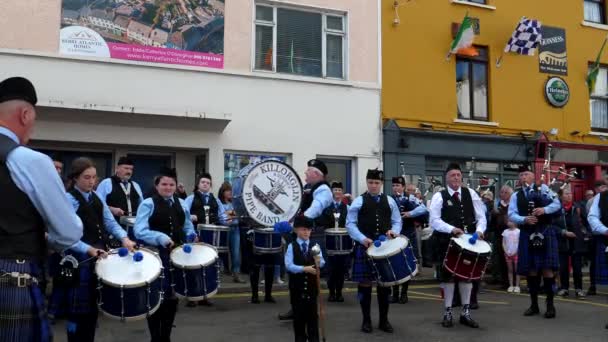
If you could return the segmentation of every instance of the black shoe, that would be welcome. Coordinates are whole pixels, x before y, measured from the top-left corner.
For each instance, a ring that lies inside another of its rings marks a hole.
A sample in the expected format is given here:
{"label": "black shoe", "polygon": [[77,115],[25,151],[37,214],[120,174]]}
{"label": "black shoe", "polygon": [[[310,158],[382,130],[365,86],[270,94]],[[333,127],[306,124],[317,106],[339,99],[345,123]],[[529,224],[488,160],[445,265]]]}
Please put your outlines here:
{"label": "black shoe", "polygon": [[380,322],[378,328],[383,331],[389,333],[393,333],[394,330],[393,329],[392,325],[386,320],[387,321]]}
{"label": "black shoe", "polygon": [[479,309],[479,305],[476,301],[476,303],[471,303],[469,307],[471,310],[475,310]]}
{"label": "black shoe", "polygon": [[405,304],[409,302],[409,300],[408,296],[406,292],[402,292],[402,293],[399,299],[399,303],[401,304]]}
{"label": "black shoe", "polygon": [[260,304],[259,296],[255,295],[251,297],[251,299],[250,303],[255,304]]}
{"label": "black shoe", "polygon": [[197,302],[192,301],[188,301],[186,305],[186,307],[191,307],[189,308],[195,307],[197,306]]}
{"label": "black shoe", "polygon": [[595,286],[590,286],[586,294],[589,296],[589,295],[594,296],[592,295],[597,295],[596,288]]}
{"label": "black shoe", "polygon": [[442,323],[440,324],[444,327],[449,328],[453,327],[453,322],[452,315],[444,314]]}
{"label": "black shoe", "polygon": [[340,302],[340,303],[344,302],[344,298],[342,294],[338,294],[336,297],[336,302]]}
{"label": "black shoe", "polygon": [[337,300],[335,295],[334,294],[330,294],[328,298],[328,302],[336,302]]}
{"label": "black shoe", "polygon": [[399,301],[399,297],[397,296],[392,296],[390,303],[398,303]]}
{"label": "black shoe", "polygon": [[276,303],[276,300],[271,296],[265,296],[264,302],[269,303]]}
{"label": "black shoe", "polygon": [[554,318],[556,317],[556,313],[554,305],[547,305],[547,309],[545,313],[544,317],[548,319]]}
{"label": "black shoe", "polygon": [[283,314],[279,314],[279,320],[293,320],[293,311],[291,310],[290,309],[287,313]]}
{"label": "black shoe", "polygon": [[214,306],[214,303],[208,299],[203,299],[205,300],[198,301],[198,305],[201,306],[205,306],[210,307]]}
{"label": "black shoe", "polygon": [[470,315],[461,315],[459,320],[461,324],[465,325],[472,328],[479,328],[479,327],[478,323],[471,318]]}
{"label": "black shoe", "polygon": [[540,310],[539,310],[538,306],[531,306],[524,312],[524,316],[531,316],[540,314]]}
{"label": "black shoe", "polygon": [[365,333],[372,333],[373,329],[372,326],[371,321],[363,321],[362,325],[361,326],[361,331]]}

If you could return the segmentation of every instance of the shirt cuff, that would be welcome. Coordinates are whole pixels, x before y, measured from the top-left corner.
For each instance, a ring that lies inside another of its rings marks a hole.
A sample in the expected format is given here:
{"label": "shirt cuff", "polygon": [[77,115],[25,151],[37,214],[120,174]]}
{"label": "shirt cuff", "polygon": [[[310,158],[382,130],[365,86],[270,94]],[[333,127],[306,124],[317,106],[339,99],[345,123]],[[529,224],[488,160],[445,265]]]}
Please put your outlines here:
{"label": "shirt cuff", "polygon": [[116,239],[121,240],[128,236],[125,230],[123,229],[119,229],[121,230],[117,230],[116,235],[113,234]]}
{"label": "shirt cuff", "polygon": [[78,241],[75,245],[71,247],[72,250],[76,252],[81,254],[86,255],[88,251],[91,246],[81,241]]}
{"label": "shirt cuff", "polygon": [[159,247],[166,247],[169,243],[171,239],[167,236],[163,234],[157,237],[157,242]]}

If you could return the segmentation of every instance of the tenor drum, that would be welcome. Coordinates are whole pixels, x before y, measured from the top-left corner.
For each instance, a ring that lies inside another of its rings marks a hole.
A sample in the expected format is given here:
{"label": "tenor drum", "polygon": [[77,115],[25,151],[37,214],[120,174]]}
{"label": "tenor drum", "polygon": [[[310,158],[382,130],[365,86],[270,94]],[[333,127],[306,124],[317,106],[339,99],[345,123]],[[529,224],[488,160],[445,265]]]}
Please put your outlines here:
{"label": "tenor drum", "polygon": [[347,255],[351,253],[353,246],[353,242],[346,229],[344,228],[330,228],[325,230],[325,245],[327,252],[327,256],[340,255]]}
{"label": "tenor drum", "polygon": [[372,245],[367,250],[367,254],[371,261],[375,272],[377,276],[378,285],[385,287],[399,285],[409,280],[418,273],[417,261],[412,248],[406,236],[400,236],[385,241],[378,247]]}
{"label": "tenor drum", "polygon": [[95,266],[95,271],[99,279],[99,309],[107,316],[124,321],[132,321],[144,319],[158,310],[163,297],[162,288],[162,262],[157,254],[149,250],[143,248],[139,250],[143,255],[143,259],[138,262],[133,261],[133,252],[123,257],[119,256],[116,250],[111,250],[107,258],[98,260]]}
{"label": "tenor drum", "polygon": [[[172,272],[175,292],[178,297],[195,301],[209,298],[213,296],[217,293],[220,282],[220,276],[218,258],[218,254],[214,247],[203,243],[198,243],[181,246],[176,248],[171,252],[170,257],[173,268]],[[189,252],[186,246],[191,247]]]}
{"label": "tenor drum", "polygon": [[453,274],[455,278],[468,281],[481,279],[489,262],[492,250],[490,245],[486,242],[482,240],[476,240],[474,244],[469,241],[472,235],[464,234],[457,238],[451,238],[444,260],[443,265],[445,269]]}
{"label": "tenor drum", "polygon": [[271,254],[280,253],[282,250],[282,239],[279,233],[275,232],[273,228],[255,228],[253,231],[253,241],[254,253],[259,255],[264,254]]}
{"label": "tenor drum", "polygon": [[288,165],[278,160],[271,159],[250,164],[241,170],[233,180],[233,205],[241,223],[245,226],[253,227],[260,226],[268,227],[282,221],[290,221],[298,213],[302,199],[302,183],[296,172]]}
{"label": "tenor drum", "polygon": [[199,224],[197,227],[199,231],[200,240],[216,248],[217,252],[220,253],[228,252],[229,249],[228,244],[229,244],[228,239],[230,228],[226,226],[213,225],[209,224]]}

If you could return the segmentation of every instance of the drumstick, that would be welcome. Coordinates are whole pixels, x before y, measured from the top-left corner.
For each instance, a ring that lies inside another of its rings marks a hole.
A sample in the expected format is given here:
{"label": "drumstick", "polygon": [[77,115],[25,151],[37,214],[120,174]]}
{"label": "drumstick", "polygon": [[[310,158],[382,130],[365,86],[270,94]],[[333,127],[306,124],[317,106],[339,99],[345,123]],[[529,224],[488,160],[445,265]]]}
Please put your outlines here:
{"label": "drumstick", "polygon": [[314,257],[315,261],[316,272],[317,282],[318,295],[319,311],[319,319],[322,341],[326,342],[325,319],[325,312],[324,303],[321,295],[321,291],[320,268],[320,256],[318,255]]}

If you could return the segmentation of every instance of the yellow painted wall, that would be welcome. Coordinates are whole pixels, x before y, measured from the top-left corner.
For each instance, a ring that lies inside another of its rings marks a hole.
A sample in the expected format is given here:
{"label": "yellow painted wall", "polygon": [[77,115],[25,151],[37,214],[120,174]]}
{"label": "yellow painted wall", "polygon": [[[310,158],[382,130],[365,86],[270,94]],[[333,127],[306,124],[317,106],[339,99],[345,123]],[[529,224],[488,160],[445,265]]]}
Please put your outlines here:
{"label": "yellow painted wall", "polygon": [[[590,126],[589,97],[585,80],[589,62],[594,61],[608,31],[583,26],[583,0],[487,0],[488,4],[497,8],[494,10],[453,3],[449,0],[400,0],[401,5],[398,10],[401,23],[397,26],[392,25],[395,15],[392,0],[382,0],[383,70],[382,110],[384,120],[395,119],[400,127],[419,128],[421,122],[433,123],[434,129],[464,132],[478,132],[491,134],[516,135],[523,131],[534,132],[546,132],[553,128],[558,128],[559,134],[550,140],[555,140],[594,144],[605,144],[597,136],[589,136]],[[490,59],[489,76],[489,121],[500,123],[498,127],[490,127],[453,123],[457,116],[457,104],[455,83],[456,63],[453,56],[448,62],[445,58],[452,40],[451,27],[452,22],[461,22],[467,11],[471,17],[479,18],[481,32],[475,39],[475,44],[488,47]],[[568,59],[568,76],[562,76],[570,86],[570,102],[561,109],[551,107],[544,98],[544,86],[549,74],[539,72],[538,50],[535,56],[505,55],[501,67],[497,68],[495,64],[522,15],[540,20],[543,25],[565,28]],[[582,136],[570,136],[571,131],[580,131]],[[607,48],[601,62],[608,62]]]}

